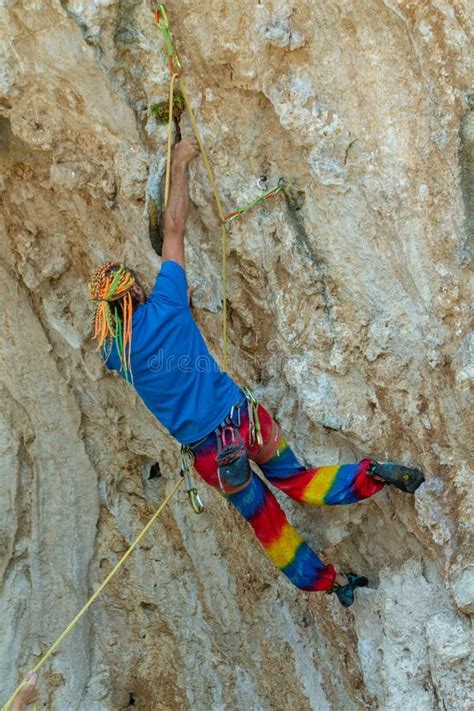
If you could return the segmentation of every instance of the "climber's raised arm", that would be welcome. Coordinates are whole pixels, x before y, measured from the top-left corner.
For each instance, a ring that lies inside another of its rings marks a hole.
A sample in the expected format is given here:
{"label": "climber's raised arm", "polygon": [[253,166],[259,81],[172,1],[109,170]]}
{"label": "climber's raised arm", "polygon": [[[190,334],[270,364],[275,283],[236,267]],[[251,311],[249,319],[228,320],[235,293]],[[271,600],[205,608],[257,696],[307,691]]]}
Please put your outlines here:
{"label": "climber's raised arm", "polygon": [[199,154],[199,147],[197,141],[194,137],[186,137],[175,146],[173,153],[171,168],[171,181],[169,198],[164,214],[164,236],[162,252],[162,261],[173,260],[185,268],[184,253],[184,237],[189,209],[188,176],[189,162]]}

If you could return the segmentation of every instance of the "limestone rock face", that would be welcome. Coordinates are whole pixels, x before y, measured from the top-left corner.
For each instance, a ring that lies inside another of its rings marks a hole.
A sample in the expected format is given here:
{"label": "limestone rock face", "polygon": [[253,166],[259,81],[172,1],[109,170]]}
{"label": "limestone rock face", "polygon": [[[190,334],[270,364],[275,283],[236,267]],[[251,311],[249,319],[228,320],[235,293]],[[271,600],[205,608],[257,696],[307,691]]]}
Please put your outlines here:
{"label": "limestone rock face", "polygon": [[[42,708],[66,710],[234,711],[405,709],[420,711],[473,709],[469,616],[474,610],[474,569],[470,539],[473,510],[470,452],[473,339],[469,332],[469,238],[473,236],[474,124],[472,73],[472,4],[466,0],[294,1],[182,0],[167,7],[188,88],[227,210],[250,201],[282,177],[291,183],[291,200],[279,195],[232,224],[228,247],[229,369],[238,381],[250,385],[279,419],[291,444],[308,465],[355,461],[363,456],[414,463],[428,471],[427,483],[412,497],[387,489],[372,500],[350,507],[314,509],[283,501],[290,518],[311,545],[339,567],[369,575],[371,585],[347,611],[331,596],[298,592],[270,565],[248,527],[215,491],[199,486],[206,512],[196,517],[181,489],[142,544],[41,672]],[[145,0],[4,0],[0,3],[1,323],[0,496],[0,699],[3,704],[22,674],[38,661],[133,540],[177,478],[179,449],[122,379],[105,371],[90,339],[91,308],[86,289],[86,278],[105,258],[121,259],[138,271],[149,288],[161,263],[150,242],[165,159],[166,127],[157,124],[148,107],[167,98],[168,75],[164,44]],[[219,228],[210,187],[202,163],[193,166],[187,253],[189,281],[199,285],[194,301],[197,320],[217,358],[221,356],[222,293]],[[181,129],[191,131],[186,113]]]}

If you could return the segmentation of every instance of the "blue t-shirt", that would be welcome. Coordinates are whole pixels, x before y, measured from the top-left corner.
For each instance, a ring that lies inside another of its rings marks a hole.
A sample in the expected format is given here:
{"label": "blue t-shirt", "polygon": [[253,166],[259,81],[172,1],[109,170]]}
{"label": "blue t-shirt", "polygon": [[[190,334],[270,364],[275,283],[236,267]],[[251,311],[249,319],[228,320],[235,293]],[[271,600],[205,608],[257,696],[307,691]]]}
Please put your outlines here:
{"label": "blue t-shirt", "polygon": [[[193,443],[208,434],[222,422],[232,406],[242,400],[242,391],[225,372],[220,371],[211,355],[191,313],[187,293],[186,271],[174,261],[164,261],[151,294],[146,302],[134,311],[132,325],[131,365],[134,387],[148,408],[179,442],[186,444]],[[107,368],[120,371],[120,364],[115,345],[106,361]]]}

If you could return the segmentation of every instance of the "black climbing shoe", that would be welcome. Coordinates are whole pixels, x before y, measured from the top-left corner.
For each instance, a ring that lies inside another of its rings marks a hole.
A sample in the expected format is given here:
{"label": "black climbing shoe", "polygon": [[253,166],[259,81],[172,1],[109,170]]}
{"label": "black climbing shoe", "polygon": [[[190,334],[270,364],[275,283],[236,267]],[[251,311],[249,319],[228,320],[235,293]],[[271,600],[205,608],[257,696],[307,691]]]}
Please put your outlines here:
{"label": "black climbing shoe", "polygon": [[359,576],[354,573],[346,573],[348,574],[343,574],[346,578],[348,582],[344,585],[334,583],[333,587],[328,592],[328,594],[335,593],[340,603],[346,608],[352,605],[354,601],[354,591],[356,587],[367,587],[368,583],[368,579],[364,576]]}
{"label": "black climbing shoe", "polygon": [[392,485],[405,492],[410,493],[414,493],[419,486],[425,481],[425,477],[421,471],[415,468],[407,467],[403,465],[391,462],[383,463],[372,462],[368,470],[369,474],[379,476],[387,485]]}

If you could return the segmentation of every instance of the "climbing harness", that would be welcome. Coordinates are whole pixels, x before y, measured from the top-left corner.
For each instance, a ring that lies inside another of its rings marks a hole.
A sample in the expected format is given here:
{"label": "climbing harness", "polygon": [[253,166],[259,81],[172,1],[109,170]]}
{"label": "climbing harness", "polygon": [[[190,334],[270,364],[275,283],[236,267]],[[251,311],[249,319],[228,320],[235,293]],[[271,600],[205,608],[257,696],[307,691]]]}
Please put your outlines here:
{"label": "climbing harness", "polygon": [[202,140],[183,77],[184,71],[174,44],[168,16],[164,4],[150,0],[151,7],[156,25],[162,35],[166,46],[170,76],[167,151],[167,161],[165,183],[165,206],[166,206],[169,194],[172,146],[172,113],[175,81],[178,80],[181,94],[188,112],[192,128],[199,145],[203,162],[212,188],[221,227],[222,277],[223,321],[223,361],[224,369],[227,368],[228,355],[227,332],[227,242],[229,234],[227,224],[259,204],[286,189],[286,181],[282,180],[274,187],[248,205],[226,214],[224,212],[221,198],[205,147]]}
{"label": "climbing harness", "polygon": [[[68,634],[69,634],[76,624],[122,566],[133,551],[141,541],[159,515],[171,500],[183,481],[182,477],[177,482],[143,529],[98,588],[72,620],[63,632],[35,666],[32,671],[35,673],[40,669]],[[1,711],[7,711],[19,692],[27,682],[23,681],[15,690],[4,706],[2,706]]]}
{"label": "climbing harness", "polygon": [[197,489],[193,485],[191,477],[191,464],[192,452],[188,445],[181,445],[181,469],[180,474],[184,479],[187,493],[192,508],[196,514],[200,514],[204,510],[204,506]]}
{"label": "climbing harness", "polygon": [[[258,412],[259,402],[248,388],[243,387],[245,398],[239,403],[234,404],[225,420],[214,430],[218,453],[216,458],[219,486],[223,494],[236,493],[244,489],[249,483],[253,475],[249,459],[259,464],[269,461],[274,455],[279,453],[280,433],[280,425],[272,418],[270,435],[267,442],[263,442]],[[190,445],[181,445],[181,476],[185,479],[188,496],[193,510],[198,514],[202,512],[204,507],[197,490],[192,484],[191,471],[195,448],[206,440],[207,436]],[[258,445],[257,451],[248,451],[239,430],[241,423],[241,405],[246,400],[249,424],[249,446],[251,450]]]}

